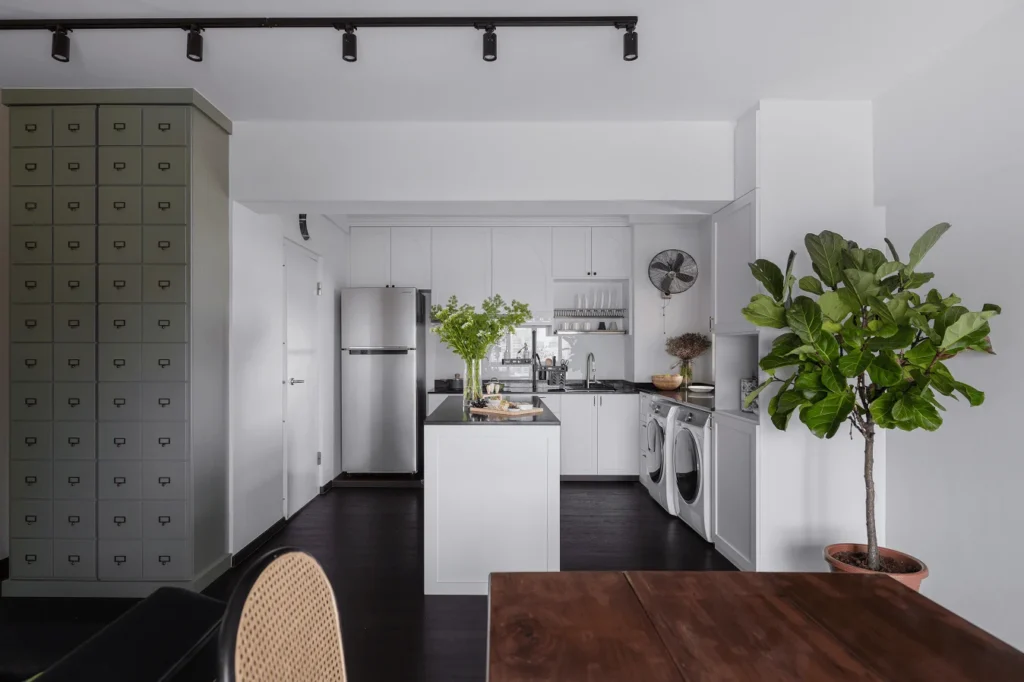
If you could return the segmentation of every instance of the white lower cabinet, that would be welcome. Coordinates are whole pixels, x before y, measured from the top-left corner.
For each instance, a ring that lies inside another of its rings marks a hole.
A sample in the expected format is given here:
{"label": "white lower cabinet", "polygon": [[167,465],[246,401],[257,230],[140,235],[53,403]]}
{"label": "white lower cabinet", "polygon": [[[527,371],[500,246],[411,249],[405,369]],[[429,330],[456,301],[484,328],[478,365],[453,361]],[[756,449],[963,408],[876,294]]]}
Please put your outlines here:
{"label": "white lower cabinet", "polygon": [[637,475],[639,471],[639,455],[636,448],[637,432],[639,427],[638,396],[634,394],[620,395],[610,394],[598,395],[561,395],[560,419],[561,423],[562,475]]}
{"label": "white lower cabinet", "polygon": [[597,400],[595,395],[561,395],[561,475],[597,475],[597,453],[594,430],[597,407]]}
{"label": "white lower cabinet", "polygon": [[714,453],[712,478],[714,487],[713,539],[716,549],[742,570],[756,570],[756,457],[757,425],[745,419],[721,414],[714,418]]}

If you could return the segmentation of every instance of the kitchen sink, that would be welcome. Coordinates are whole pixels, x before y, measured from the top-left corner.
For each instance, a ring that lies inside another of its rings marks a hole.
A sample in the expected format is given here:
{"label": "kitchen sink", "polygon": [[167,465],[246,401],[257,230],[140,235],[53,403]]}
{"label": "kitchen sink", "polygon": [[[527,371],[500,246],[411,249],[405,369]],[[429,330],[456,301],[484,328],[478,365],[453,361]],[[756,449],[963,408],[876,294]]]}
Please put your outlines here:
{"label": "kitchen sink", "polygon": [[582,383],[567,384],[564,388],[551,388],[546,392],[571,393],[611,393],[617,391],[616,387],[606,383],[596,382],[591,382],[589,389]]}

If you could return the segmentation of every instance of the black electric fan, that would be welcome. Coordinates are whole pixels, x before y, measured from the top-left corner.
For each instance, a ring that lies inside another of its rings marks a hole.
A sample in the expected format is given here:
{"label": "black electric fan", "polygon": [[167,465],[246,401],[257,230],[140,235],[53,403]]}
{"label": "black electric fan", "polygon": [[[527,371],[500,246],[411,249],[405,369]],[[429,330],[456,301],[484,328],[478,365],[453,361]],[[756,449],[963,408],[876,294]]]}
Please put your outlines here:
{"label": "black electric fan", "polygon": [[697,279],[698,271],[697,264],[691,255],[683,251],[675,249],[668,249],[657,254],[649,264],[649,278],[653,285],[662,292],[662,297],[667,299],[676,294],[682,293],[689,289]]}

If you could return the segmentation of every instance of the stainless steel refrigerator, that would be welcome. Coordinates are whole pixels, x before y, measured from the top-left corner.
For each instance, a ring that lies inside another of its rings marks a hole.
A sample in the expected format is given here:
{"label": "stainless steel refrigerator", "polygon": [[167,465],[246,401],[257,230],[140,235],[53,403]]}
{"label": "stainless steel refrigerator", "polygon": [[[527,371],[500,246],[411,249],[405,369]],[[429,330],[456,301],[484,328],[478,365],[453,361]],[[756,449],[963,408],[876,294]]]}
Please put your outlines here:
{"label": "stainless steel refrigerator", "polygon": [[425,406],[425,334],[429,294],[412,288],[352,288],[341,291],[341,334],[342,472],[349,474],[415,474],[421,471],[422,423]]}

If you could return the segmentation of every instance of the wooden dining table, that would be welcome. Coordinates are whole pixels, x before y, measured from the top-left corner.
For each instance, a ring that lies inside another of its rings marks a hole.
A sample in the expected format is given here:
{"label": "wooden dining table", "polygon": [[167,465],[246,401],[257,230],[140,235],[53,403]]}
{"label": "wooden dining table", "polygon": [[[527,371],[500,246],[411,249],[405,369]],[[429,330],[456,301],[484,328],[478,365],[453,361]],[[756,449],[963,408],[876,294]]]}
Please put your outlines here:
{"label": "wooden dining table", "polygon": [[491,574],[489,599],[488,682],[664,682],[850,680],[906,682],[1024,681],[1024,654],[916,592],[883,575],[711,572],[553,572]]}

